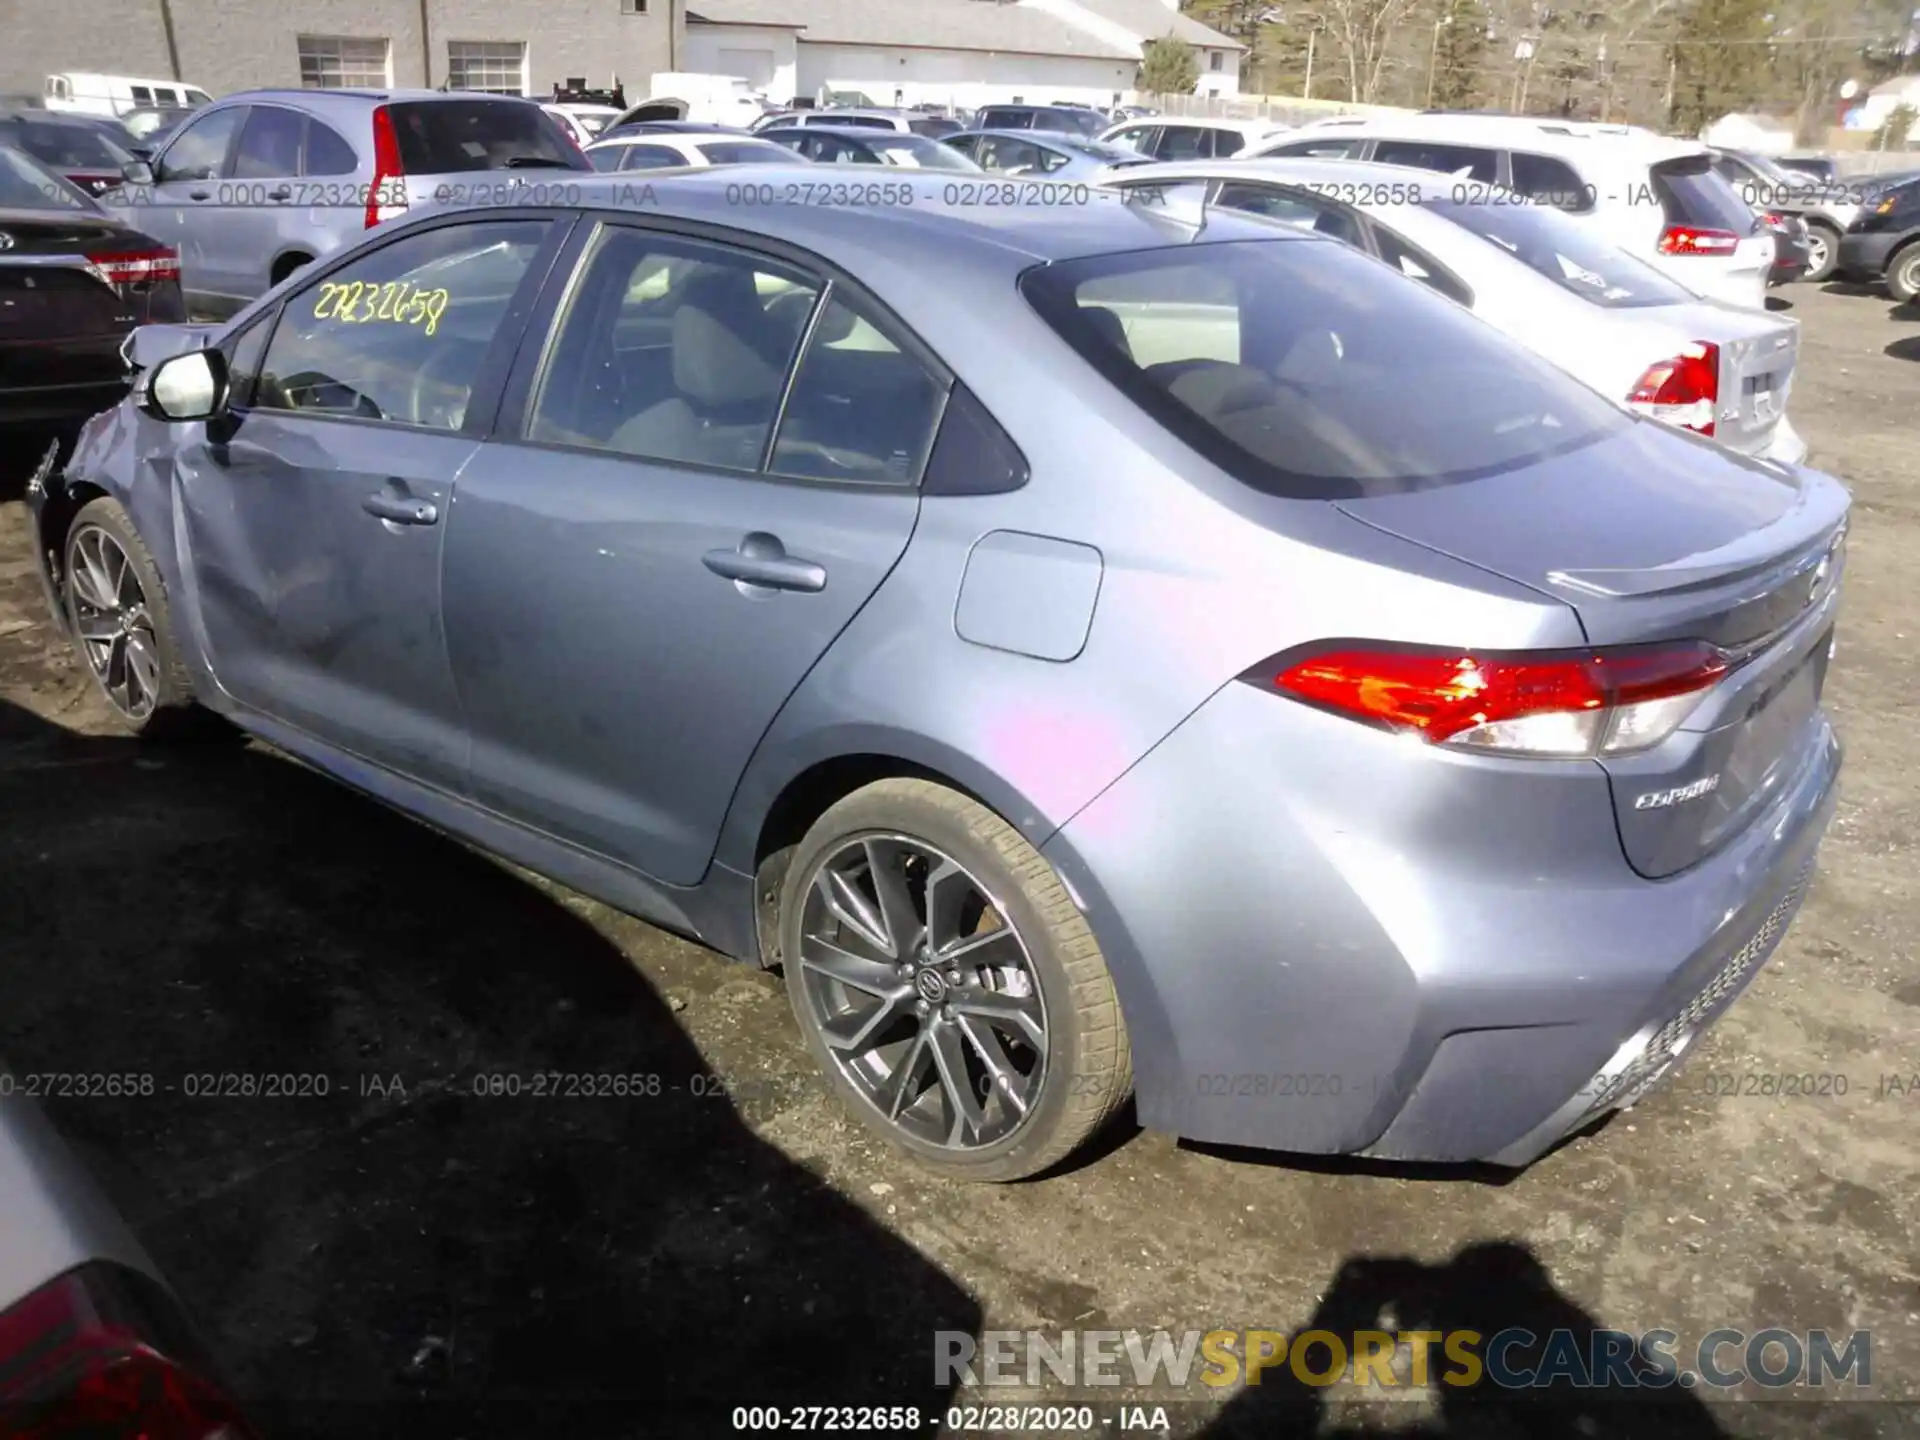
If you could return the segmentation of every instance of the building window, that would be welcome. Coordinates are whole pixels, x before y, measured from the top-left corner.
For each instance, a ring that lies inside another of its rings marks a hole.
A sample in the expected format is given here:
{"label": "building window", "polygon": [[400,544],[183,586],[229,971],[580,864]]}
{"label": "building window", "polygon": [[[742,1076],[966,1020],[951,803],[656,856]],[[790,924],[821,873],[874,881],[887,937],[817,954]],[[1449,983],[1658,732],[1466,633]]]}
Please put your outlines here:
{"label": "building window", "polygon": [[305,88],[331,89],[348,88],[386,89],[390,87],[389,42],[385,39],[300,36],[297,41],[301,82]]}
{"label": "building window", "polygon": [[524,96],[527,88],[525,43],[519,42],[488,42],[450,41],[448,47],[450,89],[482,92],[503,95]]}
{"label": "building window", "polygon": [[648,0],[620,0],[622,15],[644,15],[648,13]]}
{"label": "building window", "polygon": [[1222,71],[1224,57],[1222,52],[1210,52],[1209,59],[1209,69],[1215,72]]}

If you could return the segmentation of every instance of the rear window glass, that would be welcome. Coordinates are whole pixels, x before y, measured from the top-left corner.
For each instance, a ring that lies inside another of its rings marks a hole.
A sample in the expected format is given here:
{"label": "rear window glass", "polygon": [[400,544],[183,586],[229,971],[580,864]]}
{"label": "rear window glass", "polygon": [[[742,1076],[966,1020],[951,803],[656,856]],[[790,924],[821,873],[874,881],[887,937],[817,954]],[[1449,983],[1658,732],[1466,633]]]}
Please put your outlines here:
{"label": "rear window glass", "polygon": [[978,167],[950,147],[919,136],[899,134],[891,136],[879,136],[865,142],[884,164],[906,168],[971,171]]}
{"label": "rear window glass", "polygon": [[704,142],[697,147],[712,165],[744,164],[792,164],[792,154],[776,144],[765,142]]}
{"label": "rear window glass", "polygon": [[398,103],[389,107],[405,171],[415,175],[449,174],[509,167],[510,163],[570,169],[590,168],[553,120],[536,105],[509,101],[461,100]]}
{"label": "rear window glass", "polygon": [[1669,224],[1726,231],[1742,236],[1757,232],[1760,220],[1725,178],[1713,170],[1710,158],[1704,155],[1696,159],[1672,161],[1652,167],[1652,182]]}
{"label": "rear window glass", "polygon": [[75,187],[61,177],[41,168],[26,156],[0,145],[0,209],[41,210],[93,210],[97,207]]}
{"label": "rear window glass", "polygon": [[1602,308],[1621,309],[1687,303],[1696,297],[1658,270],[1610,244],[1587,225],[1543,206],[1496,205],[1437,198],[1426,201],[1428,208],[1511,255],[1566,290]]}
{"label": "rear window glass", "polygon": [[1205,243],[1037,266],[1022,279],[1023,293],[1046,322],[1153,418],[1238,479],[1269,494],[1341,500],[1479,479],[1573,450],[1632,422],[1622,411],[1415,281],[1386,280],[1377,261],[1349,247],[1315,239]]}
{"label": "rear window glass", "polygon": [[13,144],[45,164],[60,170],[91,170],[116,172],[133,157],[99,130],[88,124],[17,120],[0,123],[0,144]]}

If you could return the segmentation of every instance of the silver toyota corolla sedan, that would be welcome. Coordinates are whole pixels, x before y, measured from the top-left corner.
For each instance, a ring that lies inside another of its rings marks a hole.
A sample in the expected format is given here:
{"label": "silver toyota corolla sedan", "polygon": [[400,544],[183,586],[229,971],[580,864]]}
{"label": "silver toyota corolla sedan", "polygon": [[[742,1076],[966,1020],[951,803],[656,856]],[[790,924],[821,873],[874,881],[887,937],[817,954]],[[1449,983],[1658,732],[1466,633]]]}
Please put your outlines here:
{"label": "silver toyota corolla sedan", "polygon": [[30,490],[54,609],[125,721],[157,737],[214,713],[444,830],[745,961],[782,966],[804,1039],[851,1111],[916,1159],[951,1176],[1007,1181],[1059,1163],[1135,1094],[1143,1123],[1195,1139],[1303,1151],[1517,1165],[1646,1092],[1748,983],[1795,914],[1832,807],[1840,752],[1820,704],[1839,598],[1848,493],[1819,472],[1742,457],[1621,410],[1418,283],[1342,243],[1218,210],[1187,226],[1115,198],[1013,211],[953,205],[932,175],[860,207],[796,203],[820,172],[762,167],[748,204],[726,171],[656,180],[643,208],[610,176],[580,206],[444,210],[381,229],[268,294],[218,331],[140,331],[134,395],[91,423],[63,470],[49,457]]}

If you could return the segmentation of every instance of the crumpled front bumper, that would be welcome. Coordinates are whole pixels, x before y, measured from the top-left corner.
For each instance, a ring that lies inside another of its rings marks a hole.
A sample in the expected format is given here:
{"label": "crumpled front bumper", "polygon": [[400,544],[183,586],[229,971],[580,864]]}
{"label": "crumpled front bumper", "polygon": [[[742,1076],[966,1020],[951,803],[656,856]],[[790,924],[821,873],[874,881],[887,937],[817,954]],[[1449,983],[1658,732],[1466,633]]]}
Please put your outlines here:
{"label": "crumpled front bumper", "polygon": [[66,476],[59,466],[60,443],[56,440],[49,447],[27,483],[25,498],[31,517],[35,543],[36,568],[52,620],[63,634],[68,630],[66,609],[62,599],[64,587],[58,548],[49,542],[45,521],[49,504],[62,504],[66,496]]}

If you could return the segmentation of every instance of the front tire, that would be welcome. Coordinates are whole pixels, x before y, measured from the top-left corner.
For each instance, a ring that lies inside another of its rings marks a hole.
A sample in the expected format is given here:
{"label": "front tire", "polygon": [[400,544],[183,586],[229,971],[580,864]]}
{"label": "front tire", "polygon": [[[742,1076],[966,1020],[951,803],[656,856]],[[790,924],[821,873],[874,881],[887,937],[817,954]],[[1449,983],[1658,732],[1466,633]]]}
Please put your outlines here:
{"label": "front tire", "polygon": [[827,810],[797,847],[782,892],[779,923],[786,984],[805,1042],[843,1102],[860,1121],[929,1171],[954,1179],[1003,1183],[1042,1173],[1065,1159],[1109,1121],[1132,1092],[1131,1047],[1105,959],[1083,916],[1048,861],[1002,818],[970,798],[928,780],[890,779],[865,787]]}
{"label": "front tire", "polygon": [[121,504],[104,496],[87,503],[75,516],[65,539],[62,596],[68,627],[82,661],[123,727],[144,738],[173,738],[205,733],[215,718],[194,706],[191,677],[176,646],[164,584],[150,554]]}
{"label": "front tire", "polygon": [[1905,304],[1914,302],[1920,295],[1920,243],[1913,243],[1895,254],[1888,267],[1886,275],[1887,288],[1895,300]]}
{"label": "front tire", "polygon": [[1808,222],[1809,265],[1801,280],[1811,283],[1821,283],[1832,277],[1838,265],[1840,250],[1840,238],[1838,233],[1822,223]]}

